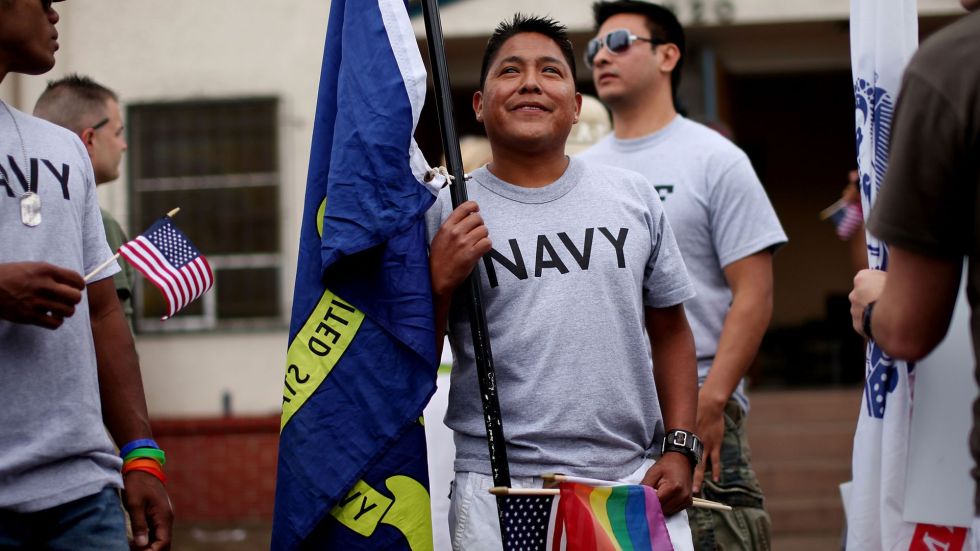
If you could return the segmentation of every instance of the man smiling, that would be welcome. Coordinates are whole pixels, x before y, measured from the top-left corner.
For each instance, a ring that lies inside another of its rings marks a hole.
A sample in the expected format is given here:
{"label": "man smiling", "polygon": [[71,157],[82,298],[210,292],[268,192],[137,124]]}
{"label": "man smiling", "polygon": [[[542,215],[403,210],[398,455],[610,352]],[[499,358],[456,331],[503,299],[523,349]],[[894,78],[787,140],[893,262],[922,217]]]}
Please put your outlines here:
{"label": "man smiling", "polygon": [[[691,504],[692,470],[701,453],[692,437],[696,408],[696,373],[693,340],[682,305],[694,293],[654,188],[638,174],[567,158],[565,142],[578,116],[582,97],[576,92],[573,53],[563,27],[550,19],[519,16],[497,27],[485,50],[480,87],[472,100],[477,119],[484,124],[493,150],[492,163],[473,172],[467,183],[471,200],[452,211],[447,189],[428,213],[437,329],[448,327],[455,358],[446,424],[454,430],[457,453],[450,517],[453,549],[501,549],[495,499],[486,491],[492,484],[473,350],[464,311],[450,300],[456,288],[475,267],[482,286],[494,356],[512,487],[541,487],[541,473],[553,472],[650,485],[657,490],[676,549],[692,548],[684,509]],[[666,435],[674,431],[691,447],[662,447]],[[650,348],[657,367],[651,371]]]}

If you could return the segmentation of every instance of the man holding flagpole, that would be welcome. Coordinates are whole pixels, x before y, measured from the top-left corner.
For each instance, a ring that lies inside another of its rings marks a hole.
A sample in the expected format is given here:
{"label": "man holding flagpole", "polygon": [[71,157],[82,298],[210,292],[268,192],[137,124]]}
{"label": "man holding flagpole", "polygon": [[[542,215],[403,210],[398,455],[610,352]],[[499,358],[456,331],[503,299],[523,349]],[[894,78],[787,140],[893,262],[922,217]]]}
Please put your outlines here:
{"label": "man holding flagpole", "polygon": [[[964,7],[974,12],[928,39],[911,60],[905,72],[895,115],[888,167],[881,191],[869,218],[868,229],[876,237],[888,243],[887,273],[881,270],[863,270],[855,276],[851,311],[855,330],[876,343],[887,355],[911,361],[921,359],[942,341],[947,332],[958,293],[964,258],[968,266],[967,293],[973,314],[972,337],[975,354],[980,351],[980,318],[977,311],[980,294],[980,193],[980,64],[976,63],[980,56],[980,0],[961,0]],[[975,403],[970,447],[975,463],[980,466],[980,401]],[[972,528],[974,549],[980,549],[980,517],[975,518]],[[980,479],[980,467],[973,468],[974,481]],[[975,499],[976,512],[980,512],[980,492]]]}
{"label": "man holding flagpole", "polygon": [[[0,548],[129,550],[118,490],[123,489],[123,503],[131,518],[135,549],[169,550],[173,513],[164,484],[163,455],[152,441],[136,352],[110,276],[120,270],[114,263],[86,286],[82,276],[112,256],[102,225],[91,162],[80,140],[70,131],[23,113],[0,101],[0,204],[3,241],[0,245],[0,419]],[[0,82],[10,73],[42,74],[54,67],[59,16],[49,0],[0,0]],[[118,457],[104,425],[127,458],[136,453],[138,468]]]}
{"label": "man holding flagpole", "polygon": [[700,458],[700,443],[694,433],[697,385],[693,338],[682,306],[694,293],[655,189],[638,174],[566,157],[565,142],[580,113],[581,97],[575,90],[575,61],[564,27],[550,19],[518,15],[496,27],[484,54],[480,89],[472,97],[476,118],[485,125],[493,153],[493,163],[473,172],[467,186],[471,200],[453,210],[446,189],[428,214],[437,344],[447,323],[455,360],[446,422],[454,431],[457,454],[449,520],[453,549],[469,551],[501,549],[496,500],[488,491],[492,481],[472,344],[462,305],[452,299],[455,290],[475,268],[484,295],[512,486],[541,488],[542,474],[551,472],[650,485],[657,491],[675,549],[692,549],[685,508],[691,505],[692,470]]}

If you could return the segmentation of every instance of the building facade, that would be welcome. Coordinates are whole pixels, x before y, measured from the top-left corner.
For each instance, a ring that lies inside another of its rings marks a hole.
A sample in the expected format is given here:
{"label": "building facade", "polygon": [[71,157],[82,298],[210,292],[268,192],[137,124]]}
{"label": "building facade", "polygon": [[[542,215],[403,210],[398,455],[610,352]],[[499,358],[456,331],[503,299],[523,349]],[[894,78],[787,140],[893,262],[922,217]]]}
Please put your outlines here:
{"label": "building facade", "polygon": [[[133,235],[172,207],[182,207],[176,221],[211,261],[216,273],[216,286],[207,296],[171,320],[159,322],[161,304],[155,289],[143,284],[139,291],[137,340],[151,415],[160,418],[235,415],[275,415],[279,411],[291,294],[318,79],[329,1],[296,0],[286,3],[257,0],[168,1],[106,0],[55,4],[61,15],[58,60],[54,71],[39,77],[12,75],[0,87],[0,97],[28,112],[47,81],[75,71],[92,77],[120,93],[129,144],[121,180],[100,188],[100,199]],[[775,330],[825,318],[827,296],[845,294],[851,278],[846,253],[816,213],[837,198],[854,157],[847,26],[849,1],[791,2],[776,0],[671,0],[689,31],[688,61],[680,96],[692,119],[724,122],[753,159],[792,241],[777,257]],[[480,131],[468,110],[484,43],[495,24],[528,5],[512,0],[444,0],[442,14],[461,135]],[[552,15],[568,25],[579,53],[591,36],[590,1],[541,0],[532,7],[536,13]],[[924,35],[960,14],[956,0],[919,0]],[[433,165],[441,153],[431,100],[423,114],[418,140]],[[412,3],[417,35],[424,47],[424,29],[416,2]],[[588,75],[580,68],[581,89],[592,90]]]}

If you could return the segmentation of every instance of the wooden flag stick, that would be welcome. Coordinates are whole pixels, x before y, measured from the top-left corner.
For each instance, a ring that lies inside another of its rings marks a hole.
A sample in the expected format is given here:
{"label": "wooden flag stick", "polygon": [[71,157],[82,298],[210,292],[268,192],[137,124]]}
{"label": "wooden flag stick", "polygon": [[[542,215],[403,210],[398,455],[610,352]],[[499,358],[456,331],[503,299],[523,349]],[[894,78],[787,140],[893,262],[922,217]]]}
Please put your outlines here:
{"label": "wooden flag stick", "polygon": [[826,220],[838,210],[842,208],[847,205],[849,201],[845,199],[840,199],[821,211],[819,215],[820,220]]}
{"label": "wooden flag stick", "polygon": [[546,481],[559,482],[565,482],[583,484],[591,486],[612,486],[621,485],[623,483],[590,478],[571,476],[553,473],[545,473],[540,476]]}
{"label": "wooden flag stick", "polygon": [[489,493],[498,496],[516,495],[517,496],[555,496],[560,495],[560,489],[536,488],[520,488],[498,487],[494,486],[489,489]]}
{"label": "wooden flag stick", "polygon": [[722,503],[701,498],[693,497],[693,507],[698,508],[709,509],[723,511],[732,511],[732,507]]}
{"label": "wooden flag stick", "polygon": [[733,506],[703,498],[697,497],[690,498],[694,501],[693,506],[699,509],[713,509],[716,511],[731,511]]}
{"label": "wooden flag stick", "polygon": [[[520,488],[498,487],[492,487],[487,491],[496,496],[556,496],[560,495],[560,490],[553,488]],[[694,497],[692,506],[696,508],[708,509],[724,511],[731,511],[732,507],[725,504],[701,498]]]}
{"label": "wooden flag stick", "polygon": [[101,264],[84,277],[84,282],[87,283],[96,275],[118,259],[120,255],[118,252]]}
{"label": "wooden flag stick", "polygon": [[[117,260],[121,256],[118,252],[109,259],[101,264],[84,277],[84,282],[87,283],[96,275]],[[167,213],[167,217],[173,217],[181,210],[178,206]]]}

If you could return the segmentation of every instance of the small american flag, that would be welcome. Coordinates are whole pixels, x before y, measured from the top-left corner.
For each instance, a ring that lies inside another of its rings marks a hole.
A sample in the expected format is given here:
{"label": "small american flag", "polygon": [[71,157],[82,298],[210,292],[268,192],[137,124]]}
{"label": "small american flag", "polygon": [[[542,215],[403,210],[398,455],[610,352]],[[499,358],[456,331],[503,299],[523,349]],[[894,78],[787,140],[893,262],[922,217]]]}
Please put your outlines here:
{"label": "small american flag", "polygon": [[863,215],[860,203],[855,202],[847,205],[840,214],[833,216],[831,219],[835,226],[836,232],[839,238],[843,240],[848,240],[863,226]]}
{"label": "small american flag", "polygon": [[505,551],[545,551],[549,549],[549,532],[554,528],[550,526],[552,506],[555,500],[555,496],[534,496],[513,495],[501,497],[501,519],[504,530],[503,545]]}
{"label": "small american flag", "polygon": [[856,231],[862,228],[864,219],[860,202],[841,200],[824,210],[821,214],[821,218],[829,220],[834,226],[836,233],[841,240],[848,240],[854,235]]}
{"label": "small american flag", "polygon": [[168,314],[161,319],[168,319],[212,287],[214,280],[211,269],[206,259],[182,232],[174,226],[169,216],[164,216],[153,224],[142,234],[121,246],[118,252],[155,285],[162,292],[168,303]]}

